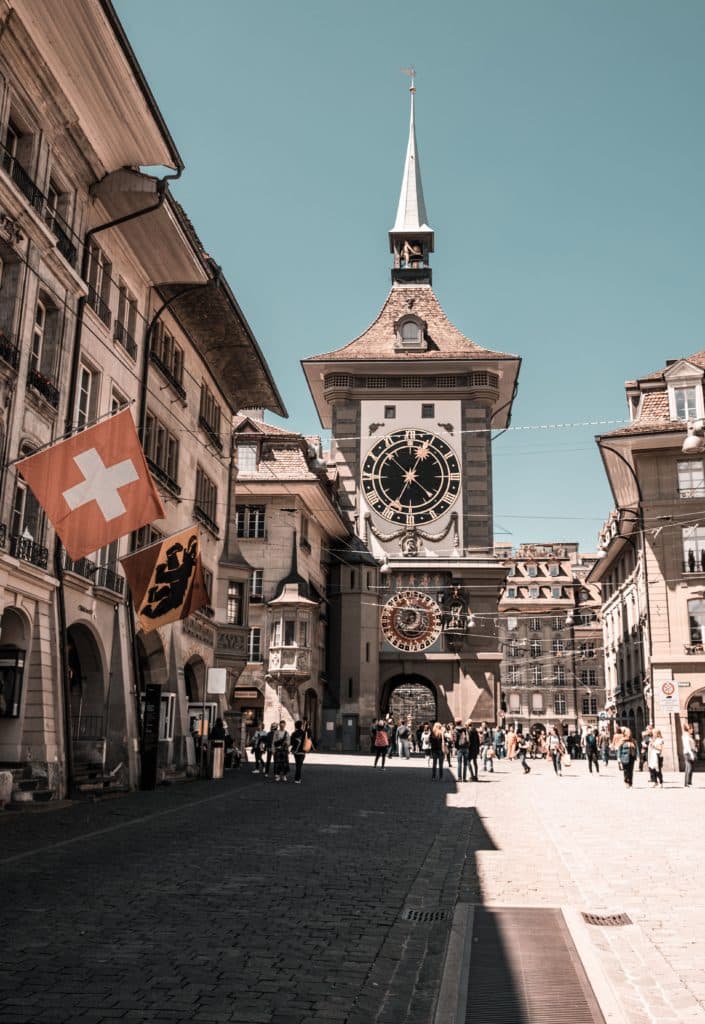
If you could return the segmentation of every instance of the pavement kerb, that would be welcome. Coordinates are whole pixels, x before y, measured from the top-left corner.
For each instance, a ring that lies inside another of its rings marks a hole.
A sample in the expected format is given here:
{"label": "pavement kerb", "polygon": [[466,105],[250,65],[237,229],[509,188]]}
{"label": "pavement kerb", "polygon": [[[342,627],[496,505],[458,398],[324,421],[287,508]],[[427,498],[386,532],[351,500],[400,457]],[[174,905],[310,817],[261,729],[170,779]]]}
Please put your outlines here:
{"label": "pavement kerb", "polygon": [[444,960],[440,989],[433,1024],[460,1024],[464,1021],[468,995],[468,987],[471,950],[471,941],[474,919],[474,906],[470,904],[457,904],[454,914]]}
{"label": "pavement kerb", "polygon": [[564,906],[560,908],[567,927],[606,1024],[629,1024],[629,1019],[625,1016],[618,999],[604,972],[598,955],[581,914],[577,909]]}

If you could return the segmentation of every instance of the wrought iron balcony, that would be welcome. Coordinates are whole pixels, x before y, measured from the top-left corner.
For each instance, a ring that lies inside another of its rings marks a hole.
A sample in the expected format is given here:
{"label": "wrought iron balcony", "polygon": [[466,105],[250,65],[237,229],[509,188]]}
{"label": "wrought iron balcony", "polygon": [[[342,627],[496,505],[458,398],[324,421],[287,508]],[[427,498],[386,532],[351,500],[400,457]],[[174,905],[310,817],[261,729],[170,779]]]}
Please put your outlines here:
{"label": "wrought iron balcony", "polygon": [[208,513],[199,505],[195,502],[193,512],[194,518],[207,528],[209,531],[217,537],[219,536],[219,529],[217,524]]}
{"label": "wrought iron balcony", "polygon": [[127,352],[134,360],[137,356],[137,345],[134,339],[125,326],[121,322],[116,320],[114,326],[114,338]]}
{"label": "wrought iron balcony", "polygon": [[111,567],[103,565],[104,566],[98,566],[94,582],[96,587],[100,587],[120,595],[124,594],[124,578],[120,575]]}
{"label": "wrought iron balcony", "polygon": [[[46,570],[48,566],[48,549],[36,543],[29,536],[15,535],[10,534],[9,539],[9,552],[11,556]],[[6,547],[7,529],[6,525],[2,524],[0,528],[0,547]]]}
{"label": "wrought iron balcony", "polygon": [[683,571],[686,573],[705,573],[705,550],[696,557],[691,551],[687,560],[683,564]]}
{"label": "wrought iron balcony", "polygon": [[199,415],[199,425],[207,435],[211,443],[217,450],[222,451],[223,449],[223,443],[220,436],[213,427],[203,415]]}
{"label": "wrought iron balcony", "polygon": [[172,371],[152,349],[150,352],[150,361],[156,366],[168,382],[174,391],[184,402],[186,398],[186,392],[181,382]]}
{"label": "wrought iron balcony", "polygon": [[41,214],[44,206],[45,198],[43,194],[25,169],[16,158],[4,145],[0,144],[0,150],[2,154],[2,166],[15,184],[28,200],[37,212]]}
{"label": "wrought iron balcony", "polygon": [[58,213],[46,204],[45,199],[45,221],[57,240],[57,248],[71,266],[75,267],[77,260],[77,247],[71,237],[73,233],[68,225]]}
{"label": "wrought iron balcony", "polygon": [[112,315],[111,310],[94,288],[89,284],[86,299],[87,304],[93,309],[104,324],[109,328],[112,321]]}
{"label": "wrought iron balcony", "polygon": [[93,561],[85,557],[74,561],[65,553],[64,560],[64,570],[75,574],[92,581],[98,569],[98,565]]}
{"label": "wrought iron balcony", "polygon": [[30,387],[41,395],[53,408],[58,409],[60,393],[58,389],[50,379],[36,369],[30,369],[28,373],[27,382]]}
{"label": "wrought iron balcony", "polygon": [[181,488],[175,480],[151,458],[146,456],[147,463],[152,474],[161,485],[176,497],[179,497],[181,493]]}
{"label": "wrought iron balcony", "polygon": [[17,370],[19,365],[20,353],[19,346],[3,332],[0,332],[0,356],[3,360]]}

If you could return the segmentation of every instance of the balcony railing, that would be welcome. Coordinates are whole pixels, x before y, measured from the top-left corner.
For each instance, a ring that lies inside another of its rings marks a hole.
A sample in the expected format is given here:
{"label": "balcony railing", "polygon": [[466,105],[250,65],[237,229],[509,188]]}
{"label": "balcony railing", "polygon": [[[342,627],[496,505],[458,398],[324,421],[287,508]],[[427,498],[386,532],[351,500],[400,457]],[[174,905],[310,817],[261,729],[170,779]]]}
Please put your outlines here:
{"label": "balcony railing", "polygon": [[[9,551],[12,557],[25,561],[42,569],[47,569],[49,553],[48,549],[34,542],[31,538],[20,535],[9,535]],[[0,548],[6,547],[8,533],[6,524],[1,524],[0,529]]]}
{"label": "balcony railing", "polygon": [[207,529],[217,537],[219,534],[219,529],[217,524],[208,513],[195,502],[193,512],[194,518],[204,525]]}
{"label": "balcony railing", "polygon": [[173,494],[174,496],[179,497],[181,493],[181,489],[177,482],[151,458],[147,456],[147,463],[152,474],[158,482]]}
{"label": "balcony railing", "polygon": [[98,569],[97,563],[85,557],[74,561],[68,555],[64,555],[64,570],[73,573],[91,581],[93,580]]}
{"label": "balcony railing", "polygon": [[0,150],[2,166],[15,184],[28,200],[30,204],[43,219],[56,238],[58,250],[72,266],[76,267],[78,252],[78,238],[66,222],[51,204],[50,206],[45,196],[22,165],[4,145],[0,144]]}
{"label": "balcony railing", "polygon": [[58,389],[50,379],[36,369],[30,369],[28,373],[27,382],[29,386],[40,394],[53,408],[58,409],[60,393]]}
{"label": "balcony railing", "polygon": [[86,299],[87,304],[93,309],[104,324],[109,328],[112,320],[112,314],[110,309],[95,289],[89,284]]}
{"label": "balcony railing", "polygon": [[17,370],[19,365],[20,351],[19,346],[10,338],[2,332],[0,332],[0,356],[3,360]]}
{"label": "balcony railing", "polygon": [[687,560],[683,563],[683,571],[687,573],[705,573],[705,551],[702,551],[696,559],[695,555],[689,556]]}
{"label": "balcony railing", "polygon": [[181,382],[170,369],[154,351],[150,351],[150,360],[160,371],[175,392],[182,400],[186,400],[186,392]]}
{"label": "balcony railing", "polygon": [[94,582],[96,587],[100,587],[120,595],[124,594],[124,578],[120,575],[112,568],[104,565],[105,566],[98,566]]}
{"label": "balcony railing", "polygon": [[116,320],[114,326],[114,338],[127,352],[133,359],[136,359],[137,353],[137,345],[134,339],[125,326],[121,322]]}
{"label": "balcony railing", "polygon": [[213,427],[203,415],[199,415],[199,425],[207,435],[211,443],[217,450],[222,451],[223,449],[223,442],[220,436]]}
{"label": "balcony railing", "polygon": [[703,643],[692,643],[684,645],[684,651],[686,655],[700,655],[705,653],[705,649]]}

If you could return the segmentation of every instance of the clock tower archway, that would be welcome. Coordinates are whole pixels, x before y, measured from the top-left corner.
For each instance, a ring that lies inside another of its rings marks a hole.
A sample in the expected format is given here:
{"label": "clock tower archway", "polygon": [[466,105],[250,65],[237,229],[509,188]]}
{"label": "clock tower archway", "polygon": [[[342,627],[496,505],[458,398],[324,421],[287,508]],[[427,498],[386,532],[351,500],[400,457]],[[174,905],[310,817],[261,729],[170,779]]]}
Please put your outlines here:
{"label": "clock tower archway", "polygon": [[417,674],[399,674],[394,676],[384,684],[380,702],[381,715],[391,714],[397,722],[411,720],[415,727],[428,720],[431,724],[437,720],[438,706],[436,687],[428,678]]}

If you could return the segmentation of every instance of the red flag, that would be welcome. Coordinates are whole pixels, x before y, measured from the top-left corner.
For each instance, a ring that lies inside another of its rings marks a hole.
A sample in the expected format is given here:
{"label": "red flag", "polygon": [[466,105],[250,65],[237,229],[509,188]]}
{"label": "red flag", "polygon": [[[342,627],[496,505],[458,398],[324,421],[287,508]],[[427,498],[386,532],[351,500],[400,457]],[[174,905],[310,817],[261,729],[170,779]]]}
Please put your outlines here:
{"label": "red flag", "polygon": [[194,526],[120,559],[132,593],[133,601],[140,629],[146,632],[189,615],[210,603],[201,562],[199,529]]}
{"label": "red flag", "polygon": [[130,411],[126,409],[96,425],[19,462],[17,468],[42,506],[71,558],[76,560],[165,515],[162,504],[148,468]]}

